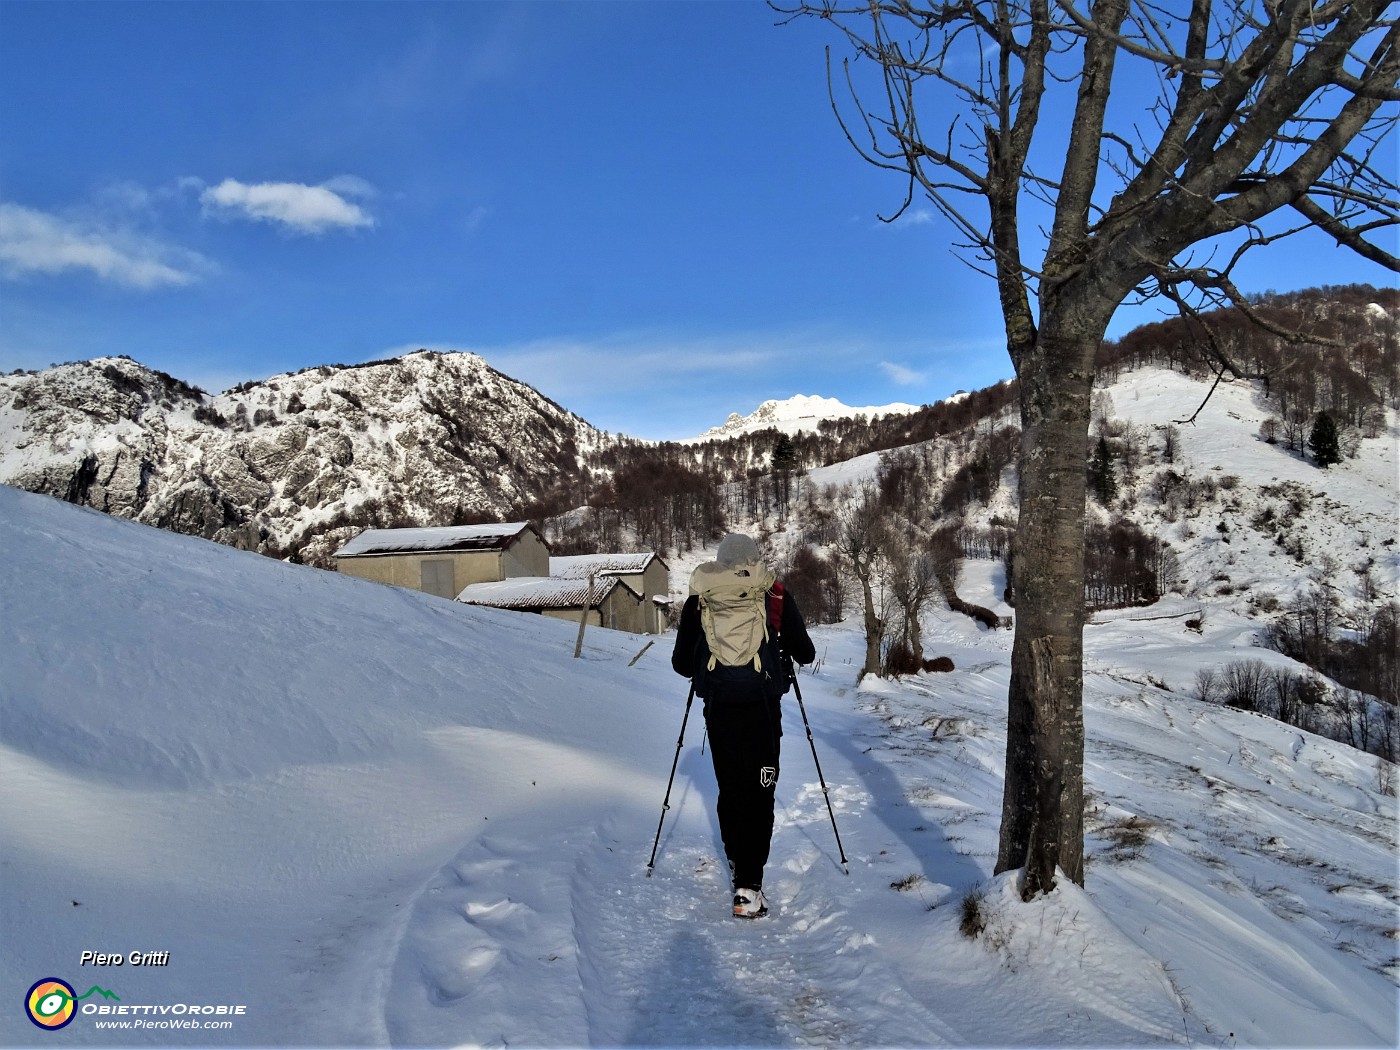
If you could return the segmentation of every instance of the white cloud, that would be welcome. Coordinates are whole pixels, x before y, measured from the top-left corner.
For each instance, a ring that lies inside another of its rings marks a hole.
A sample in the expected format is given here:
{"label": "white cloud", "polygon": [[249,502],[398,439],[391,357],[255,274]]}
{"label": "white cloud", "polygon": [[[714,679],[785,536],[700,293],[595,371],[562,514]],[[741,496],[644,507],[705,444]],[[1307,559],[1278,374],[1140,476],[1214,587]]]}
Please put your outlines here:
{"label": "white cloud", "polygon": [[347,174],[342,174],[334,177],[322,183],[321,187],[341,196],[357,197],[371,199],[378,195],[377,189],[368,181],[358,176]]}
{"label": "white cloud", "polygon": [[169,246],[148,237],[112,227],[72,220],[18,205],[0,203],[0,272],[12,279],[34,274],[54,275],[73,270],[88,271],[104,280],[142,290],[188,285],[212,266],[198,254]]}
{"label": "white cloud", "polygon": [[880,223],[878,227],[899,229],[931,225],[937,221],[938,216],[932,209],[924,208],[912,208],[905,211],[890,223]]}
{"label": "white cloud", "polygon": [[374,219],[360,206],[347,200],[347,196],[369,197],[374,191],[368,182],[353,176],[340,176],[316,187],[292,182],[247,184],[227,178],[217,186],[206,188],[199,198],[206,209],[256,220],[277,223],[297,233],[317,234],[333,229],[349,229],[374,225]]}
{"label": "white cloud", "polygon": [[923,383],[926,378],[926,374],[896,363],[887,361],[881,361],[878,366],[891,381],[902,386],[911,386]]}

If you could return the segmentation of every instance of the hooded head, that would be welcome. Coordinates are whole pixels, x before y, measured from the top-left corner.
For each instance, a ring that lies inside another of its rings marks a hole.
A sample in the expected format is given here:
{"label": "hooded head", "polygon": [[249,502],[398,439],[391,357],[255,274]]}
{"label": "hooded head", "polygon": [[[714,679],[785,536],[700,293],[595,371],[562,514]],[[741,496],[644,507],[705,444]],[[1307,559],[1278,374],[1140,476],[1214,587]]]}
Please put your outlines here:
{"label": "hooded head", "polygon": [[731,567],[759,562],[761,557],[756,543],[747,535],[736,533],[729,533],[720,543],[715,560],[722,566]]}

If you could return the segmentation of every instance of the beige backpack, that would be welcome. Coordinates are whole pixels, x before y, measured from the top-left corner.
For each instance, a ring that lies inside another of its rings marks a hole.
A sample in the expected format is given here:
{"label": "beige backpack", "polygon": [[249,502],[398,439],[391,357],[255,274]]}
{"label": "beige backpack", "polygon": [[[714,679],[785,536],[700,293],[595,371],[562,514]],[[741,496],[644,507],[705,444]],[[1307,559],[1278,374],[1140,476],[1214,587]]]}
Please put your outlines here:
{"label": "beige backpack", "polygon": [[711,652],[707,669],[712,670],[719,664],[734,667],[750,664],[757,672],[763,670],[759,649],[769,636],[768,615],[766,597],[775,580],[774,574],[760,563],[723,566],[716,562],[706,562],[695,568],[690,581],[690,593],[698,596],[702,627]]}

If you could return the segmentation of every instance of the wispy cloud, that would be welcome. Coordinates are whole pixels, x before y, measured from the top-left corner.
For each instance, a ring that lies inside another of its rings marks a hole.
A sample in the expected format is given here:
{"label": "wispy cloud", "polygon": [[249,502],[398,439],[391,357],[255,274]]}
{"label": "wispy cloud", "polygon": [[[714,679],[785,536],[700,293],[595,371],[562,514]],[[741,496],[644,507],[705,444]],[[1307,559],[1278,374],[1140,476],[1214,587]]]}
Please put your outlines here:
{"label": "wispy cloud", "polygon": [[475,352],[502,373],[529,384],[599,427],[655,439],[678,439],[692,436],[722,422],[733,411],[750,412],[764,400],[802,393],[838,396],[846,393],[840,377],[849,373],[852,363],[866,357],[849,338],[817,330],[750,331],[711,335],[641,330],[611,333],[591,338],[551,338],[498,346],[426,342],[392,348],[374,357],[396,357],[419,349]]}
{"label": "wispy cloud", "polygon": [[425,343],[405,345],[375,356],[398,356],[421,349],[449,352],[466,351],[478,354],[496,368],[571,404],[602,394],[616,395],[622,390],[649,391],[667,387],[679,390],[708,381],[740,383],[791,358],[792,348],[784,343],[638,333],[620,333],[592,339],[548,338],[501,346]]}
{"label": "wispy cloud", "polygon": [[938,217],[936,212],[928,208],[912,208],[905,211],[890,223],[879,223],[881,228],[900,229],[930,225],[937,221]]}
{"label": "wispy cloud", "polygon": [[374,225],[374,219],[365,209],[347,198],[373,196],[373,186],[356,176],[339,176],[319,185],[283,182],[245,183],[229,178],[201,192],[200,201],[209,213],[275,223],[295,233],[320,234],[329,230],[361,228]]}
{"label": "wispy cloud", "polygon": [[897,363],[886,361],[881,361],[878,366],[890,381],[900,386],[911,386],[923,384],[926,380],[927,374]]}
{"label": "wispy cloud", "polygon": [[211,263],[196,253],[170,246],[144,235],[90,221],[67,218],[14,204],[0,204],[0,273],[13,280],[31,275],[56,275],[70,271],[85,271],[112,283],[142,290],[188,285],[213,268]]}
{"label": "wispy cloud", "polygon": [[489,215],[489,209],[483,206],[477,205],[470,210],[463,221],[462,225],[466,234],[470,236],[478,231]]}
{"label": "wispy cloud", "polygon": [[735,340],[625,334],[588,341],[563,339],[541,340],[514,347],[489,351],[492,360],[499,360],[501,369],[517,368],[538,375],[567,380],[572,386],[596,389],[616,389],[623,375],[635,383],[643,377],[669,376],[682,381],[699,376],[719,378],[727,376],[737,380],[773,365],[782,352],[775,346]]}

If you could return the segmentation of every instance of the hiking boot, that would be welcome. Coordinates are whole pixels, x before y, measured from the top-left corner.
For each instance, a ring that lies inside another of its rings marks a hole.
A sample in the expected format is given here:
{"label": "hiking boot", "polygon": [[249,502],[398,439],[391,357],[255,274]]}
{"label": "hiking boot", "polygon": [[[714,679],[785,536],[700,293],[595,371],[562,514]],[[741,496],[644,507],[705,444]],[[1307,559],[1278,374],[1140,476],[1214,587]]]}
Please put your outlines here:
{"label": "hiking boot", "polygon": [[740,888],[735,891],[733,902],[733,913],[735,917],[754,919],[767,914],[766,900],[762,891],[757,889]]}

